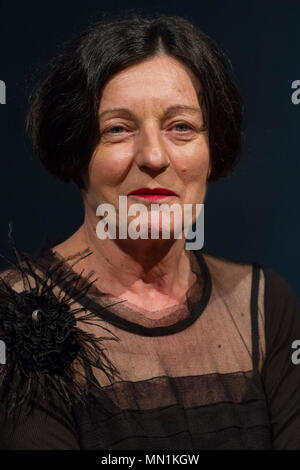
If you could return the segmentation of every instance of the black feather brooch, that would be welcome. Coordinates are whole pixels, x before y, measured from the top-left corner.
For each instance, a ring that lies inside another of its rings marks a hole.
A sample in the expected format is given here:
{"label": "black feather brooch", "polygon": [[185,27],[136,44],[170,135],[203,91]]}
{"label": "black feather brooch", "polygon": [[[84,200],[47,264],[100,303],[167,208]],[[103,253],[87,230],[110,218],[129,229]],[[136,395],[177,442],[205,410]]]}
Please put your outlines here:
{"label": "black feather brooch", "polygon": [[[76,263],[92,253],[81,252],[57,262],[48,267],[47,272],[42,275],[38,258],[31,257],[18,250],[12,236],[12,227],[10,223],[9,228],[9,243],[14,253],[15,262],[0,255],[14,267],[9,272],[14,280],[19,279],[22,285],[21,292],[11,288],[12,282],[7,280],[7,276],[0,277],[0,338],[5,346],[5,364],[0,365],[0,396],[1,404],[5,399],[7,415],[11,415],[22,406],[30,413],[36,404],[43,400],[55,403],[55,396],[59,395],[70,408],[75,404],[86,404],[91,382],[91,366],[101,370],[111,382],[116,378],[120,378],[119,372],[105,353],[104,340],[120,341],[118,337],[101,324],[102,319],[99,313],[85,307],[72,308],[73,304],[86,294],[96,280],[90,281],[91,274],[83,280],[82,276],[74,272],[71,268],[75,263],[67,270],[65,261],[77,257]],[[97,337],[82,327],[96,325],[111,335]]]}

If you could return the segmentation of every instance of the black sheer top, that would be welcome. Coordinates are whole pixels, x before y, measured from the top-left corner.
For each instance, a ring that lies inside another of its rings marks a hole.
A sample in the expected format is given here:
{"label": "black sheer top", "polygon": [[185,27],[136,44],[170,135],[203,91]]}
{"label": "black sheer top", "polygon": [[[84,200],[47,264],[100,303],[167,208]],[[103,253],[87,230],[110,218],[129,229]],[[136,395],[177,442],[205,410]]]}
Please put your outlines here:
{"label": "black sheer top", "polygon": [[[89,278],[83,273],[71,292],[74,312],[80,308],[93,311],[100,318],[102,327],[117,337],[117,342],[103,338],[101,344],[109,361],[116,367],[118,374],[111,376],[91,361],[88,368],[89,384],[85,403],[71,403],[53,388],[54,405],[36,396],[34,411],[27,417],[21,405],[16,426],[5,414],[5,401],[1,403],[0,426],[0,449],[14,449],[181,450],[198,449],[300,449],[300,366],[292,362],[292,342],[300,338],[300,314],[294,294],[284,279],[271,269],[255,264],[238,263],[196,251],[189,252],[192,271],[196,274],[197,280],[187,293],[185,303],[156,312],[150,312],[135,305],[101,292],[95,285],[89,285]],[[67,291],[67,277],[73,270],[72,265],[48,248],[39,259],[39,277],[49,276],[49,268],[59,261],[63,263],[64,276],[58,278],[58,287],[63,292]],[[4,279],[20,294],[24,285],[13,269],[4,275]],[[101,337],[103,332],[94,325],[84,325],[92,331]]]}

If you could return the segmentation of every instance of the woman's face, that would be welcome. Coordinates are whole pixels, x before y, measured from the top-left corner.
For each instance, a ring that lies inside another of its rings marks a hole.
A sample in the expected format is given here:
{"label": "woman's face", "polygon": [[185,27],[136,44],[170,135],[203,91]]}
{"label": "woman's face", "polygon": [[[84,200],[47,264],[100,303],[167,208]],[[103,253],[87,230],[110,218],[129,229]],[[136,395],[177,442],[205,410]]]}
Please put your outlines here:
{"label": "woman's face", "polygon": [[[149,213],[151,203],[181,204],[183,214],[184,204],[204,203],[210,161],[208,135],[203,126],[203,117],[198,98],[200,84],[189,68],[170,56],[160,55],[131,66],[113,76],[104,87],[100,100],[99,115],[100,140],[91,158],[88,169],[88,185],[84,193],[85,206],[95,214],[99,204],[108,203],[115,207],[118,215],[119,196],[127,196],[127,206],[138,203],[146,204]],[[129,195],[133,190],[144,188],[166,188],[176,194],[158,200],[148,199],[135,195]]]}

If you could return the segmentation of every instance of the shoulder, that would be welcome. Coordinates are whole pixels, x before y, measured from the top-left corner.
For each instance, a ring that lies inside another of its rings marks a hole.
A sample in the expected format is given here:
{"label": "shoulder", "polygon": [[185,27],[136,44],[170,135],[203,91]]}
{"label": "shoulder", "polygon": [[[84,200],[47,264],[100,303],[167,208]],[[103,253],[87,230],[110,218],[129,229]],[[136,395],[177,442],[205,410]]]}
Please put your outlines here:
{"label": "shoulder", "polygon": [[207,265],[212,278],[217,283],[221,284],[231,290],[246,283],[252,282],[253,270],[257,268],[259,275],[260,284],[264,294],[264,307],[268,313],[272,310],[278,311],[283,309],[288,305],[297,306],[297,300],[294,292],[286,278],[275,270],[261,263],[255,261],[249,262],[244,262],[223,257],[218,257],[210,253],[203,252],[202,255]]}
{"label": "shoulder", "polygon": [[25,289],[23,280],[22,275],[19,269],[15,268],[6,268],[0,272],[0,287],[6,286],[12,289],[18,293],[22,292]]}
{"label": "shoulder", "polygon": [[287,303],[292,302],[297,304],[297,301],[294,290],[292,288],[287,279],[278,272],[270,267],[262,266],[263,274],[264,272],[265,282],[266,306],[270,307],[275,306],[279,307]]}
{"label": "shoulder", "polygon": [[202,253],[207,265],[211,276],[215,292],[214,298],[218,297],[228,305],[232,311],[238,312],[236,318],[239,318],[239,312],[246,311],[250,312],[250,303],[253,299],[252,292],[254,267],[259,272],[257,298],[254,299],[258,308],[259,336],[262,342],[262,348],[269,356],[282,349],[288,355],[293,341],[300,338],[300,311],[297,298],[293,289],[285,277],[275,270],[263,264],[254,261],[246,263]]}
{"label": "shoulder", "polygon": [[258,265],[255,263],[238,261],[223,257],[218,257],[207,253],[203,253],[203,257],[207,265],[211,279],[212,290],[211,293],[211,304],[218,305],[218,309],[223,309],[225,314],[229,312],[239,324],[245,336],[249,337],[249,331],[251,328],[251,321],[252,315],[259,311],[261,314],[259,320],[260,335],[263,337],[264,296],[264,278],[259,268],[258,272],[259,276],[254,277],[254,268]]}
{"label": "shoulder", "polygon": [[263,270],[265,281],[264,310],[265,312],[265,323],[267,344],[268,350],[275,344],[288,342],[290,344],[292,338],[300,338],[300,312],[298,300],[294,291],[290,284],[285,277],[275,270],[264,266]]}
{"label": "shoulder", "polygon": [[0,306],[5,300],[7,292],[11,295],[18,294],[23,294],[35,291],[42,287],[43,284],[47,283],[51,283],[51,279],[49,275],[42,267],[43,265],[39,262],[40,258],[26,255],[18,251],[19,258],[17,258],[11,263],[11,267],[5,269],[0,272]]}
{"label": "shoulder", "polygon": [[[6,346],[6,361],[0,369],[0,403],[5,399],[7,413],[17,412],[18,408],[25,406],[32,411],[36,405],[36,397],[55,407],[57,393],[71,410],[74,403],[87,404],[91,383],[90,378],[92,365],[106,373],[108,377],[118,376],[118,371],[106,355],[102,343],[106,339],[119,340],[113,333],[105,337],[102,331],[111,332],[101,325],[102,318],[92,311],[76,303],[77,298],[85,294],[87,287],[80,285],[81,276],[62,269],[63,261],[47,262],[43,268],[40,259],[33,258],[16,250],[16,260],[12,263],[13,267],[0,272],[0,338]],[[99,338],[90,328],[90,324],[99,325]]]}
{"label": "shoulder", "polygon": [[212,282],[212,284],[224,293],[237,292],[251,285],[253,268],[253,263],[249,262],[243,262],[223,257],[213,255],[212,253],[203,252],[202,254],[208,268]]}

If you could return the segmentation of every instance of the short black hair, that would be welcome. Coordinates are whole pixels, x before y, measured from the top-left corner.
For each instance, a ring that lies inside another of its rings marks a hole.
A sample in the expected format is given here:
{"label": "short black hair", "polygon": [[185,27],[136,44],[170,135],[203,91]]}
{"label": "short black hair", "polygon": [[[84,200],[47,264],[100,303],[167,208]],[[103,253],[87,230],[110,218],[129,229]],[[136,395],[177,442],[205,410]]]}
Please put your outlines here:
{"label": "short black hair", "polygon": [[98,108],[102,89],[110,77],[126,67],[161,53],[170,55],[188,66],[200,81],[202,94],[199,98],[199,103],[203,110],[205,124],[208,130],[211,161],[211,171],[208,181],[215,181],[232,171],[240,156],[243,113],[243,104],[238,90],[232,77],[232,67],[230,61],[213,40],[195,26],[186,18],[161,14],[148,15],[131,12],[124,15],[117,15],[99,20],[78,36],[68,41],[47,65],[42,76],[31,97],[26,123],[26,129],[32,140],[35,152],[49,172],[66,182],[72,181],[80,188],[84,187],[83,178],[96,145],[99,141]]}

